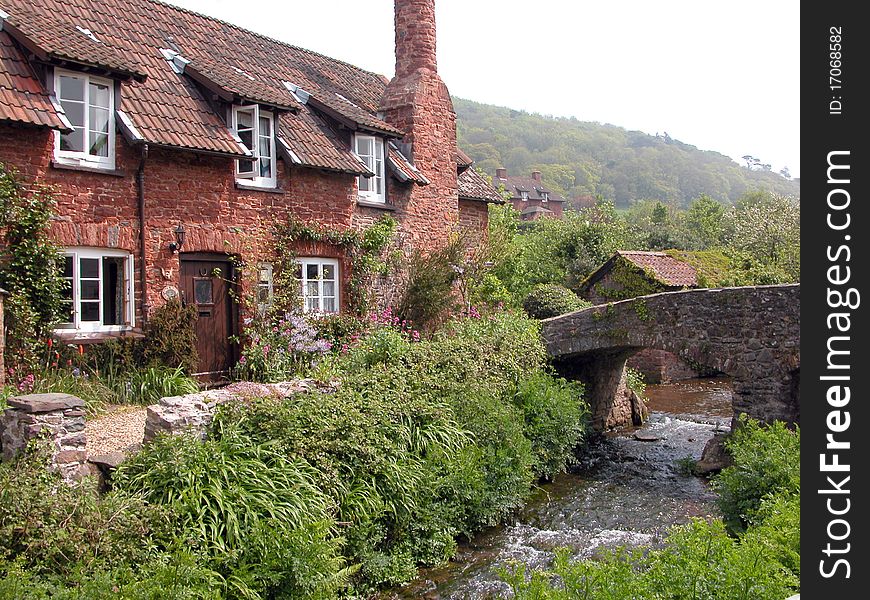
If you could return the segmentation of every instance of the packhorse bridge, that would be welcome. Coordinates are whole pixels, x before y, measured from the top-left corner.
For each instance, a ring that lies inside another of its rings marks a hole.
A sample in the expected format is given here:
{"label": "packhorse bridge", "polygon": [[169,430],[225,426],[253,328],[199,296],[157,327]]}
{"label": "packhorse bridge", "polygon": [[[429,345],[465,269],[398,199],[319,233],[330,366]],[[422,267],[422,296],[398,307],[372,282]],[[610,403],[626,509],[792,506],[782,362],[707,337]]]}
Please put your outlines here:
{"label": "packhorse bridge", "polygon": [[542,332],[548,352],[558,371],[569,378],[585,382],[591,410],[593,427],[598,430],[631,423],[631,408],[625,408],[623,371],[627,357],[644,348],[664,350],[732,376],[734,417],[742,413],[764,422],[780,421],[799,423],[800,323],[800,284],[692,290],[655,294],[589,308],[542,321]]}

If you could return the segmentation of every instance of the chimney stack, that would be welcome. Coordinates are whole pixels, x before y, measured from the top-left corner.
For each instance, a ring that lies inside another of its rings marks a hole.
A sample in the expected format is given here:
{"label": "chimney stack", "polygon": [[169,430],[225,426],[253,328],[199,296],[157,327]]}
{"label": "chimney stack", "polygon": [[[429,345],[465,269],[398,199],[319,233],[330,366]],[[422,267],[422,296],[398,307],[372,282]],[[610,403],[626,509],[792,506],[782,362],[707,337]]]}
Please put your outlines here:
{"label": "chimney stack", "polygon": [[531,178],[537,182],[541,182],[541,172],[537,170],[535,170],[531,172]]}
{"label": "chimney stack", "polygon": [[507,175],[507,169],[505,168],[497,168],[496,171],[496,178],[499,179],[506,179]]}
{"label": "chimney stack", "polygon": [[426,69],[437,73],[436,51],[435,0],[395,0],[394,4],[395,14],[395,41],[396,57],[395,78],[400,80],[421,69]]}

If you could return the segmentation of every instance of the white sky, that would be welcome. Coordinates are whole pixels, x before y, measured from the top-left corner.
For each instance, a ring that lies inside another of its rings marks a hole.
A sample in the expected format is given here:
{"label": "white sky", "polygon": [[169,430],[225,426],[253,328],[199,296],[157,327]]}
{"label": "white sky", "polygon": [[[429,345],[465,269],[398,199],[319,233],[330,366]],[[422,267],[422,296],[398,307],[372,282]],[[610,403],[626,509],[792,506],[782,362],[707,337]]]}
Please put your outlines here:
{"label": "white sky", "polygon": [[[800,174],[800,140],[799,3],[785,0],[528,0],[436,0],[439,72],[453,96],[538,113],[596,121],[652,134],[662,132],[704,150],[716,150],[744,164],[740,157],[750,153],[777,171],[786,166],[795,178]],[[168,0],[176,4],[391,77],[394,71],[393,0]]]}

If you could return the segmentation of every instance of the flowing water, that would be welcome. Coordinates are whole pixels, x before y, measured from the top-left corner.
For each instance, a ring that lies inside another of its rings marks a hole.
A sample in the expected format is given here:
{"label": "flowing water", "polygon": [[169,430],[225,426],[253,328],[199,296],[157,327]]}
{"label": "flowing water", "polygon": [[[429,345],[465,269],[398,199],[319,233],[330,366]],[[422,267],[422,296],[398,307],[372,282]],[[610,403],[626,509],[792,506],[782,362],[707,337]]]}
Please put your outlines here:
{"label": "flowing water", "polygon": [[599,548],[621,545],[644,545],[658,543],[670,526],[687,522],[691,517],[715,515],[715,497],[705,481],[685,474],[680,467],[681,458],[699,459],[705,443],[715,432],[729,428],[731,416],[731,393],[728,381],[723,379],[698,379],[646,388],[651,415],[644,426],[614,433],[592,443],[573,472],[557,477],[553,483],[541,486],[511,523],[484,531],[460,547],[455,559],[443,567],[423,570],[419,579],[382,597],[397,599],[474,600],[501,596],[509,588],[499,580],[497,569],[518,561],[534,567],[545,567],[552,561],[554,548],[569,547],[577,557],[591,557]]}

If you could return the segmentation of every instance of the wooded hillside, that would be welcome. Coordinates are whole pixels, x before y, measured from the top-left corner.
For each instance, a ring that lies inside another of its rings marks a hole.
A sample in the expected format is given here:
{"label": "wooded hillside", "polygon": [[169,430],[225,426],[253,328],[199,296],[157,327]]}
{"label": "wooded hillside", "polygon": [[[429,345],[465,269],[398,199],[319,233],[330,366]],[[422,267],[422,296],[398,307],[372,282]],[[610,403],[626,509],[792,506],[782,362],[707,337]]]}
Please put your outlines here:
{"label": "wooded hillside", "polygon": [[567,198],[598,195],[614,201],[618,207],[625,207],[638,200],[647,199],[684,207],[703,193],[724,203],[733,203],[747,191],[762,190],[799,197],[800,182],[759,166],[751,169],[718,152],[705,151],[671,138],[664,132],[656,136],[607,124],[581,121],[575,118],[557,118],[454,98],[460,147],[474,159],[477,166],[491,176],[497,167],[507,167],[509,175],[528,174],[533,170],[540,170],[547,185]]}

